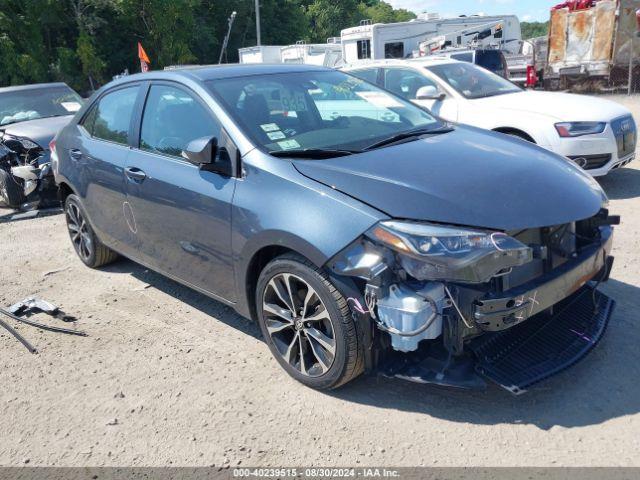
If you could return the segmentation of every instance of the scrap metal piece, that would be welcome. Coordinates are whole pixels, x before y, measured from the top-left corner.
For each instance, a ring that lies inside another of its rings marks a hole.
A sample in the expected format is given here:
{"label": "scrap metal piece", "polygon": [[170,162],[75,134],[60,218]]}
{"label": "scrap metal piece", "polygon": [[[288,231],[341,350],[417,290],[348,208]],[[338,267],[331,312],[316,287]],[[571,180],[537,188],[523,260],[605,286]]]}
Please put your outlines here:
{"label": "scrap metal piece", "polygon": [[12,327],[1,319],[0,320],[0,327],[3,327],[5,329],[26,347],[31,353],[36,354],[38,350],[30,344],[25,338]]}
{"label": "scrap metal piece", "polygon": [[24,312],[25,314],[27,310],[33,311],[35,310],[52,315],[59,313],[59,308],[55,305],[51,303],[34,296],[30,296],[10,307],[6,310],[15,315],[19,315]]}
{"label": "scrap metal piece", "polygon": [[38,328],[54,332],[67,334],[81,336],[88,336],[86,332],[81,331],[52,326],[32,321],[18,316],[0,307],[0,313],[5,315],[11,318],[16,321]]}

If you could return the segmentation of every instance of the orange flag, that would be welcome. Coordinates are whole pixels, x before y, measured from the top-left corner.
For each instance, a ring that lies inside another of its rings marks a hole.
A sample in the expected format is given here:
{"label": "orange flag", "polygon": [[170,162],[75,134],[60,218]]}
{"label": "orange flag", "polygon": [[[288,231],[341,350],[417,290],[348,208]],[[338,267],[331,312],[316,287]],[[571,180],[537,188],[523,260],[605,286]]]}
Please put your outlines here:
{"label": "orange flag", "polygon": [[147,72],[149,69],[150,60],[140,42],[138,42],[138,56],[140,61],[141,69],[142,72]]}

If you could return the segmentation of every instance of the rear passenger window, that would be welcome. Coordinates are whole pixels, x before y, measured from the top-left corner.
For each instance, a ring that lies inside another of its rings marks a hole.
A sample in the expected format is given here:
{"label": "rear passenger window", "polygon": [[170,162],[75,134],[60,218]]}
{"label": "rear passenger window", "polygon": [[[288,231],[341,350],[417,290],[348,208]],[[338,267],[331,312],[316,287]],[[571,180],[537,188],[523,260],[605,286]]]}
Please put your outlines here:
{"label": "rear passenger window", "polygon": [[85,118],[82,124],[85,129],[94,137],[100,139],[126,145],[128,142],[128,132],[139,88],[138,86],[134,86],[121,89],[108,93],[100,99],[89,114]]}
{"label": "rear passenger window", "polygon": [[147,151],[179,157],[191,141],[201,138],[214,136],[219,138],[221,127],[214,119],[212,113],[197,101],[195,97],[183,90],[174,87],[162,85],[153,85],[149,92],[143,116],[140,140],[140,148]]}

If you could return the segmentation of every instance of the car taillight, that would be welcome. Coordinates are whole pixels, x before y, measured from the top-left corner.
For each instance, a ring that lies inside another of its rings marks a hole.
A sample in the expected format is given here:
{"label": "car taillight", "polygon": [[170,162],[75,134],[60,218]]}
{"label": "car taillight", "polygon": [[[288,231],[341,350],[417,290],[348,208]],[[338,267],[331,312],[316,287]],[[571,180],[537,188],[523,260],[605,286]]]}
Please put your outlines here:
{"label": "car taillight", "polygon": [[527,66],[526,77],[526,86],[532,88],[536,86],[538,81],[537,74],[535,67],[533,65],[529,65]]}
{"label": "car taillight", "polygon": [[49,149],[51,153],[55,153],[56,141],[54,138],[49,144]]}

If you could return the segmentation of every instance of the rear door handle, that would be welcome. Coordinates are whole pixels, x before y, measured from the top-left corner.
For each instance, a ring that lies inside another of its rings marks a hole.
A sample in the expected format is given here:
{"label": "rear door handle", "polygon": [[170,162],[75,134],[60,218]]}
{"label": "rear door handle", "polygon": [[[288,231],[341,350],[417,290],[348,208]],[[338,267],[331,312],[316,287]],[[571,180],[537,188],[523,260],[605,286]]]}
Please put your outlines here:
{"label": "rear door handle", "polygon": [[73,160],[78,161],[82,160],[83,156],[83,154],[81,150],[76,149],[72,149],[68,152],[70,156]]}
{"label": "rear door handle", "polygon": [[136,167],[129,167],[125,168],[125,174],[129,179],[134,181],[135,182],[142,182],[146,177],[146,176],[145,172],[140,169]]}

